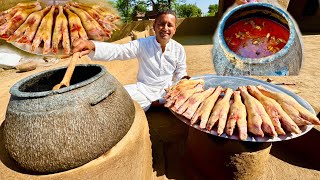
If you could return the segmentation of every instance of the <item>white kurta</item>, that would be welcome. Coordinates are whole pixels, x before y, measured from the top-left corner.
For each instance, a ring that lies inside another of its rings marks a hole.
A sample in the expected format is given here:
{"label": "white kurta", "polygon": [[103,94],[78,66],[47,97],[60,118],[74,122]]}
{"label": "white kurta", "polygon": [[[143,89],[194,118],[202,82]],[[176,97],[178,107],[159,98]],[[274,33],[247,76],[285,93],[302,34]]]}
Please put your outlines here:
{"label": "white kurta", "polygon": [[[93,41],[95,45],[95,51],[92,60],[124,60],[137,58],[139,62],[139,69],[138,71],[136,87],[126,88],[131,96],[135,100],[146,110],[146,106],[150,106],[151,102],[161,99],[165,93],[164,89],[172,85],[173,81],[180,80],[182,77],[187,75],[186,70],[186,58],[184,49],[182,45],[171,39],[167,44],[164,52],[163,53],[160,45],[156,40],[155,36],[150,36],[150,37],[138,39],[125,44],[115,44]],[[141,96],[141,94],[146,98],[141,102],[144,97],[133,97],[136,96]],[[134,89],[140,92],[129,92],[134,91]],[[149,100],[149,104],[145,102]]]}

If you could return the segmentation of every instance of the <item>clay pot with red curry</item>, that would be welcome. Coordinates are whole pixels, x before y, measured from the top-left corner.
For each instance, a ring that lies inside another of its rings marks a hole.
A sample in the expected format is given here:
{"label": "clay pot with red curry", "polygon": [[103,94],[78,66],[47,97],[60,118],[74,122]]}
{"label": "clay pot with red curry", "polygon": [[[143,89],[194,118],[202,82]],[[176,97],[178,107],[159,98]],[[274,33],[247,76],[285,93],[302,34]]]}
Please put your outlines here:
{"label": "clay pot with red curry", "polygon": [[231,75],[236,76],[259,75],[265,76],[268,75],[298,75],[301,68],[303,57],[301,34],[298,27],[288,12],[278,7],[265,3],[248,3],[228,10],[223,16],[219,23],[213,39],[213,59],[215,72],[219,75]]}

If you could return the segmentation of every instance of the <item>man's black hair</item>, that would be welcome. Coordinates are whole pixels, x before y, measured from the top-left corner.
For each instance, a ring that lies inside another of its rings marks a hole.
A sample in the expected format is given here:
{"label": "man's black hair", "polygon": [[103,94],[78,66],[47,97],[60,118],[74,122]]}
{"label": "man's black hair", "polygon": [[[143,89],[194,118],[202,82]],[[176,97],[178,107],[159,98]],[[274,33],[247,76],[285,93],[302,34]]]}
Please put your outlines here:
{"label": "man's black hair", "polygon": [[175,16],[176,19],[176,14],[174,10],[168,9],[167,10],[163,10],[159,11],[155,18],[156,21],[161,15],[166,14],[170,14]]}

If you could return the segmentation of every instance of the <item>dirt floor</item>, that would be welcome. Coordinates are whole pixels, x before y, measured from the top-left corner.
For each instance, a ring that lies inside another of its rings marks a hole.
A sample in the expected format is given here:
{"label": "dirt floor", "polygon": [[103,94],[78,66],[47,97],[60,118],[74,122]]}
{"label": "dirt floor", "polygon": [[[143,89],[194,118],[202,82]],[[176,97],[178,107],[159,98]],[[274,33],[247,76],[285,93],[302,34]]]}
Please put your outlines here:
{"label": "dirt floor", "polygon": [[[186,165],[190,165],[193,170],[200,167],[193,167],[189,160],[186,151],[186,141],[188,137],[189,128],[184,124],[175,118],[167,109],[161,108],[157,109],[153,108],[146,113],[149,124],[153,153],[153,157],[154,179],[208,179],[197,173],[192,173],[192,170],[188,171]],[[319,126],[303,137],[283,143],[273,143],[270,154],[264,168],[264,174],[256,179],[320,179],[320,159],[318,151],[319,145],[313,142],[318,142],[320,135]],[[271,78],[278,82],[292,83],[296,84],[286,87],[293,90],[310,103],[318,114],[320,110],[320,96],[319,79],[320,73],[319,69],[320,45],[320,36],[304,36],[305,52],[305,59],[303,67],[299,76],[283,77],[273,77]],[[12,85],[18,81],[35,73],[61,66],[68,65],[68,59],[57,60],[53,59],[48,62],[44,62],[37,60],[38,64],[37,69],[29,72],[21,73],[17,73],[15,69],[7,70],[0,69],[0,124],[4,121],[7,107],[10,97],[9,90]],[[192,76],[207,74],[214,74],[211,51],[212,47],[211,38],[203,37],[202,42],[210,42],[202,45],[184,45],[187,55],[188,74]],[[83,57],[78,63],[94,63],[101,64],[124,85],[136,82],[136,78],[138,67],[137,60],[104,62],[102,61],[91,61],[88,57]],[[187,44],[192,44],[192,41],[200,42],[196,37],[190,37]],[[269,77],[255,77],[265,81]],[[11,46],[0,41],[0,46]],[[35,56],[35,60],[41,58]]]}

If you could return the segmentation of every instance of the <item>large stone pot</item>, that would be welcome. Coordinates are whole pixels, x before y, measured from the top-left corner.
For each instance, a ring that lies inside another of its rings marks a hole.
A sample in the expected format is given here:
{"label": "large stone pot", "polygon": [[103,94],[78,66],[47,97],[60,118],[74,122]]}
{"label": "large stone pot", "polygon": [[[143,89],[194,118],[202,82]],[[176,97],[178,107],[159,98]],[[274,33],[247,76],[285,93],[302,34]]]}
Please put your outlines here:
{"label": "large stone pot", "polygon": [[11,157],[15,160],[23,167],[29,170],[44,173],[57,172],[66,170],[80,166],[98,157],[107,151],[120,141],[126,134],[130,128],[133,122],[135,114],[135,109],[132,100],[126,91],[118,81],[106,71],[104,67],[100,65],[78,65],[75,69],[71,82],[71,86],[55,91],[51,91],[52,87],[60,82],[65,72],[65,67],[39,73],[26,78],[18,82],[10,89],[11,97],[8,107],[4,124],[4,140],[5,146]]}
{"label": "large stone pot", "polygon": [[[301,37],[299,30],[291,16],[285,11],[270,4],[262,3],[250,3],[248,4],[240,5],[226,13],[221,20],[213,38],[214,43],[213,54],[213,59],[215,70],[218,75],[237,75],[235,76],[244,75],[298,75],[302,64],[303,56]],[[246,58],[238,55],[229,49],[224,39],[224,30],[237,21],[253,17],[263,17],[277,22],[286,27],[290,33],[289,38],[285,46],[279,51],[273,55],[261,58]]]}

